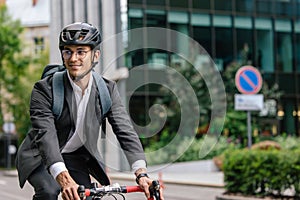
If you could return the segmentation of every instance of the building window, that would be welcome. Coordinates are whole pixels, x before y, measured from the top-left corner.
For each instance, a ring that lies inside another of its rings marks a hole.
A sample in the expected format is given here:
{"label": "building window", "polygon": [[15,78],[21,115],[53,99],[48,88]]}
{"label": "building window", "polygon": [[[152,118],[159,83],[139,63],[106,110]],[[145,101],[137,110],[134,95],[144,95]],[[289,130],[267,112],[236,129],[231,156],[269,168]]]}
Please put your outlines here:
{"label": "building window", "polygon": [[300,3],[299,0],[296,4],[295,9],[297,10],[295,12],[297,17],[299,17],[300,15]]}
{"label": "building window", "polygon": [[183,8],[188,9],[189,5],[189,1],[187,0],[173,0],[169,1],[169,6],[172,7],[179,8]]}
{"label": "building window", "polygon": [[241,64],[243,65],[247,64],[248,65],[252,65],[254,64],[254,60],[253,58],[254,54],[253,49],[253,31],[252,22],[250,17],[235,17],[234,20],[234,26],[236,29],[236,41],[237,57]]}
{"label": "building window", "polygon": [[[295,33],[296,37],[294,38],[296,38],[295,45],[295,54],[294,54],[296,62],[296,71],[299,72],[300,72],[300,21],[296,21],[298,22],[295,22]],[[299,80],[300,82],[300,79]]]}
{"label": "building window", "polygon": [[165,6],[166,4],[166,0],[147,0],[146,4],[148,5],[146,6],[152,6],[150,5],[157,6]]}
{"label": "building window", "polygon": [[215,0],[215,10],[226,11],[232,11],[232,6],[233,8],[232,4],[232,0],[225,0],[227,1],[221,0]]}
{"label": "building window", "polygon": [[235,0],[235,8],[237,13],[246,13],[251,14],[253,11],[254,5],[254,1],[252,0]]}
{"label": "building window", "polygon": [[282,90],[286,95],[289,94],[295,94],[296,92],[296,79],[293,73],[279,73],[278,76],[278,83],[281,91]]}
{"label": "building window", "polygon": [[34,53],[37,54],[41,53],[45,48],[44,39],[43,37],[35,37],[33,38],[34,42]]}
{"label": "building window", "polygon": [[294,14],[294,7],[290,0],[284,1],[280,0],[282,1],[276,1],[275,4],[275,9],[276,15],[281,16],[293,16]]}
{"label": "building window", "polygon": [[291,33],[292,29],[291,24],[288,20],[276,20],[275,23],[275,30],[277,35],[276,40],[277,49],[276,56],[276,67],[278,71],[288,72],[292,72],[292,55],[293,57],[292,50],[292,42]]}
{"label": "building window", "polygon": [[270,15],[272,14],[274,9],[273,8],[273,0],[256,0],[256,13],[260,15],[266,14]]}
{"label": "building window", "polygon": [[273,52],[274,48],[273,38],[272,23],[270,19],[262,18],[256,18],[255,21],[255,29],[256,47],[255,51],[257,56],[258,57],[256,57],[259,68],[264,72],[274,72],[274,56]]}
{"label": "building window", "polygon": [[193,39],[197,41],[208,53],[208,54],[212,55],[212,50],[211,43],[212,45],[211,38],[211,29],[209,27],[205,27],[193,26],[193,30],[192,35],[193,33]]}
{"label": "building window", "polygon": [[209,0],[193,0],[192,7],[192,8],[197,9],[210,10],[211,8],[211,1]]}
{"label": "building window", "polygon": [[149,27],[161,27],[165,28],[166,27],[167,17],[165,11],[161,10],[146,10],[146,26]]}
{"label": "building window", "polygon": [[233,47],[233,40],[232,25],[232,21],[230,16],[226,16],[216,15],[214,16],[213,17],[213,24],[215,27],[215,55],[218,63],[222,63],[222,67],[219,66],[219,68],[224,69],[229,63],[233,61],[233,54],[234,56]]}
{"label": "building window", "polygon": [[217,62],[222,62],[223,66],[223,69],[225,69],[227,65],[233,61],[233,38],[232,29],[230,28],[215,28],[215,34],[216,42],[215,40],[216,57],[219,61]]}

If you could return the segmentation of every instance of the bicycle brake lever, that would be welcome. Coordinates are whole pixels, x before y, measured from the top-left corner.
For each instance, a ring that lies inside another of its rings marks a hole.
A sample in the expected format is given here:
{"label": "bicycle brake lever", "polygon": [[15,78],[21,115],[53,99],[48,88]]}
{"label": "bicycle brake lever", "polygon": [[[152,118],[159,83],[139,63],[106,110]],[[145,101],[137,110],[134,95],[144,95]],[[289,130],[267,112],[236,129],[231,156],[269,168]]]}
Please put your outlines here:
{"label": "bicycle brake lever", "polygon": [[156,200],[160,200],[160,185],[158,180],[154,180],[152,183],[152,184],[149,189],[150,190],[150,194],[151,198],[148,200],[153,200],[153,198],[154,196]]}
{"label": "bicycle brake lever", "polygon": [[80,199],[82,199],[83,200],[85,196],[85,187],[82,185],[81,184],[78,188],[78,191],[77,189]]}

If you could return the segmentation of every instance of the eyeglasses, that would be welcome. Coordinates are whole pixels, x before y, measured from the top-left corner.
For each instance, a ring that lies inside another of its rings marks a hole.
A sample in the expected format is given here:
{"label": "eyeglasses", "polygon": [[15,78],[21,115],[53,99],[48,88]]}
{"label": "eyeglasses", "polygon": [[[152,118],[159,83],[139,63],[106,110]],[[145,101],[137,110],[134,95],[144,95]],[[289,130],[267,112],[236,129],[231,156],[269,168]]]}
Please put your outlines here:
{"label": "eyeglasses", "polygon": [[62,57],[66,60],[70,59],[72,57],[73,53],[75,53],[76,57],[79,59],[84,59],[86,56],[87,52],[92,51],[90,50],[86,51],[82,50],[77,50],[74,52],[73,51],[69,50],[62,50]]}

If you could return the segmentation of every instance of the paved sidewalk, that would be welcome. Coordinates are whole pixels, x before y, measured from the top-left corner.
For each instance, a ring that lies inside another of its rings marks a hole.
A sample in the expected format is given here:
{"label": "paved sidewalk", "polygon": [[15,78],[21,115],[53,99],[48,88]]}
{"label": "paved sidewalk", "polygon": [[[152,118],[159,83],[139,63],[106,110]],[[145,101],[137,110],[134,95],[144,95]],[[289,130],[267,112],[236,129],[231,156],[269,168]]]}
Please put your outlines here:
{"label": "paved sidewalk", "polygon": [[[205,172],[197,173],[193,172],[181,173],[166,173],[161,172],[157,173],[149,173],[150,177],[154,179],[158,179],[164,183],[176,184],[191,185],[207,187],[216,187],[220,188],[224,187],[223,178],[223,173],[221,172]],[[132,173],[116,172],[110,172],[109,174],[110,178],[114,179],[133,180],[134,180],[134,176]]]}
{"label": "paved sidewalk", "polygon": [[[219,171],[212,161],[208,160],[209,161],[198,161],[179,163],[174,163],[170,165],[166,166],[156,166],[148,168],[149,174],[153,179],[158,179],[166,183],[192,185],[210,187],[217,187],[221,188],[224,187],[224,179],[223,172]],[[113,179],[113,178],[117,178],[129,180],[133,180],[135,176],[131,173],[117,172],[109,172],[109,176]]]}

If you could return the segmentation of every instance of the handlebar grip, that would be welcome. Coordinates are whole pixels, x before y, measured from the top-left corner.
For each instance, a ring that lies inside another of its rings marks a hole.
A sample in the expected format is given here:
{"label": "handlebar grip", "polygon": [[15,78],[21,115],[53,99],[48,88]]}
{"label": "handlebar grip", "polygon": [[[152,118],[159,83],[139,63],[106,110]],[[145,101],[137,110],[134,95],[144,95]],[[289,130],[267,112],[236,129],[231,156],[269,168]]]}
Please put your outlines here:
{"label": "handlebar grip", "polygon": [[139,192],[143,192],[143,190],[138,186],[126,186],[126,193]]}

